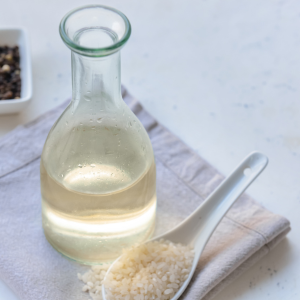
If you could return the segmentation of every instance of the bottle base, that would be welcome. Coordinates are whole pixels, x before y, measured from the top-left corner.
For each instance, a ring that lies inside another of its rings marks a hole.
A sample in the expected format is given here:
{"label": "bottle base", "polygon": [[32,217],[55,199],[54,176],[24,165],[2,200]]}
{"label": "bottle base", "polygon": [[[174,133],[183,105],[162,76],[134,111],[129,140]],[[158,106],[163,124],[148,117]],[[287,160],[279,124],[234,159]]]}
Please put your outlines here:
{"label": "bottle base", "polygon": [[137,243],[142,243],[148,239],[154,234],[155,224],[156,200],[152,205],[138,215],[131,218],[121,219],[108,222],[84,222],[80,220],[71,219],[61,215],[49,208],[47,204],[43,203],[42,212],[44,234],[49,243],[60,253],[69,258],[78,262],[89,265],[105,263],[111,262],[121,255],[122,249],[127,248]]}

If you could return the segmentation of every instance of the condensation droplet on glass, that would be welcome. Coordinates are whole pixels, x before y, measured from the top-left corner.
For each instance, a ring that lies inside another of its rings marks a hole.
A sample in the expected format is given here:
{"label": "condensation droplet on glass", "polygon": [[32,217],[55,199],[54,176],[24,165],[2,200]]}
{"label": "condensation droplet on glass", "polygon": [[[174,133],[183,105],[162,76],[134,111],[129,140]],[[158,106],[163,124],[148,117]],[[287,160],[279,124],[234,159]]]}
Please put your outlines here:
{"label": "condensation droplet on glass", "polygon": [[97,121],[99,123],[103,122],[102,121],[102,118],[98,118]]}
{"label": "condensation droplet on glass", "polygon": [[81,127],[82,125],[84,124],[80,122]]}
{"label": "condensation droplet on glass", "polygon": [[90,119],[90,122],[93,122],[93,119]]}
{"label": "condensation droplet on glass", "polygon": [[97,166],[94,164],[89,165],[92,167],[93,167]]}
{"label": "condensation droplet on glass", "polygon": [[92,130],[96,129],[95,128],[95,126],[91,127]]}
{"label": "condensation droplet on glass", "polygon": [[68,125],[68,121],[66,121],[66,125]]}
{"label": "condensation droplet on glass", "polygon": [[77,165],[79,166],[77,167],[82,168],[82,165],[80,164]]}

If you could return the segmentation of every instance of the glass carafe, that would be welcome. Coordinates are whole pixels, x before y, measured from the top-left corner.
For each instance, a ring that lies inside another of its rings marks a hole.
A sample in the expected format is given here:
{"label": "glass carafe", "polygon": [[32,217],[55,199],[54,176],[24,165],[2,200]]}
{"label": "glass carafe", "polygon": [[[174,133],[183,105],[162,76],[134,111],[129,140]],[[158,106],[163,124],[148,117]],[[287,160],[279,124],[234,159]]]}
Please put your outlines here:
{"label": "glass carafe", "polygon": [[46,237],[53,247],[68,257],[84,263],[90,264],[113,260],[121,253],[122,248],[144,241],[153,234],[156,208],[156,172],[153,152],[150,140],[142,124],[122,100],[120,70],[120,50],[129,38],[131,30],[129,22],[125,15],[118,11],[104,6],[92,5],[73,10],[64,17],[60,25],[60,34],[64,42],[72,50],[72,101],[53,126],[44,145],[41,161],[41,182],[43,226]]}

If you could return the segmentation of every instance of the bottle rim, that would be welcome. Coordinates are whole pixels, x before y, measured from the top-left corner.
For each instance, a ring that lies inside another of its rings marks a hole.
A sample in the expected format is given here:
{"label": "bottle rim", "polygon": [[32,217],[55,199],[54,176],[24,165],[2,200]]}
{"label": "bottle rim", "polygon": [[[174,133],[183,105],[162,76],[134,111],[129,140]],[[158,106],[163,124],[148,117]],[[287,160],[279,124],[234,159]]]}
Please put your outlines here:
{"label": "bottle rim", "polygon": [[[128,40],[131,34],[131,25],[127,17],[123,13],[116,9],[107,6],[101,5],[85,5],[87,6],[82,6],[74,9],[67,13],[62,19],[59,26],[59,32],[62,39],[65,44],[73,51],[82,55],[86,56],[97,57],[101,57],[110,55],[120,50],[125,44]],[[71,38],[69,36],[66,31],[66,24],[70,17],[80,11],[84,10],[86,9],[101,9],[110,11],[120,16],[124,22],[125,28],[123,35],[119,39],[109,46],[97,48],[91,48],[83,46],[78,44]]]}

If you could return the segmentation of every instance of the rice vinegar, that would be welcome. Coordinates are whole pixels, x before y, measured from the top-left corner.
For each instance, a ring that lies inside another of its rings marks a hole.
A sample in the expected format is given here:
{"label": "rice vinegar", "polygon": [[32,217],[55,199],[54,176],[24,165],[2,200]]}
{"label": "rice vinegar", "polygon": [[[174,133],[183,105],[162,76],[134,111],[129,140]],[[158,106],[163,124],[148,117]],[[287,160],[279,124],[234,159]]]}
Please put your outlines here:
{"label": "rice vinegar", "polygon": [[76,169],[69,172],[65,177],[66,187],[49,176],[41,162],[42,209],[44,231],[48,240],[59,252],[84,263],[94,263],[113,260],[121,253],[122,249],[143,241],[151,236],[154,229],[156,205],[155,174],[155,165],[154,160],[149,169],[137,180],[126,187],[110,193],[96,194],[76,192],[86,181],[100,187],[99,182],[106,182],[110,185],[117,184],[119,180],[112,175],[115,171],[115,166],[101,166],[102,173],[90,177],[88,167],[79,177]]}
{"label": "rice vinegar", "polygon": [[[143,242],[150,237],[154,230],[156,206],[156,174],[153,150],[148,134],[139,120],[123,101],[121,91],[120,50],[130,36],[131,28],[127,16],[116,10],[102,5],[90,5],[73,10],[62,19],[60,26],[60,35],[67,46],[71,49],[72,67],[72,101],[51,128],[44,146],[40,166],[43,228],[46,237],[53,247],[66,256],[87,264],[95,264],[110,261],[118,257],[123,249],[136,243]],[[46,116],[45,122],[49,121]]]}

